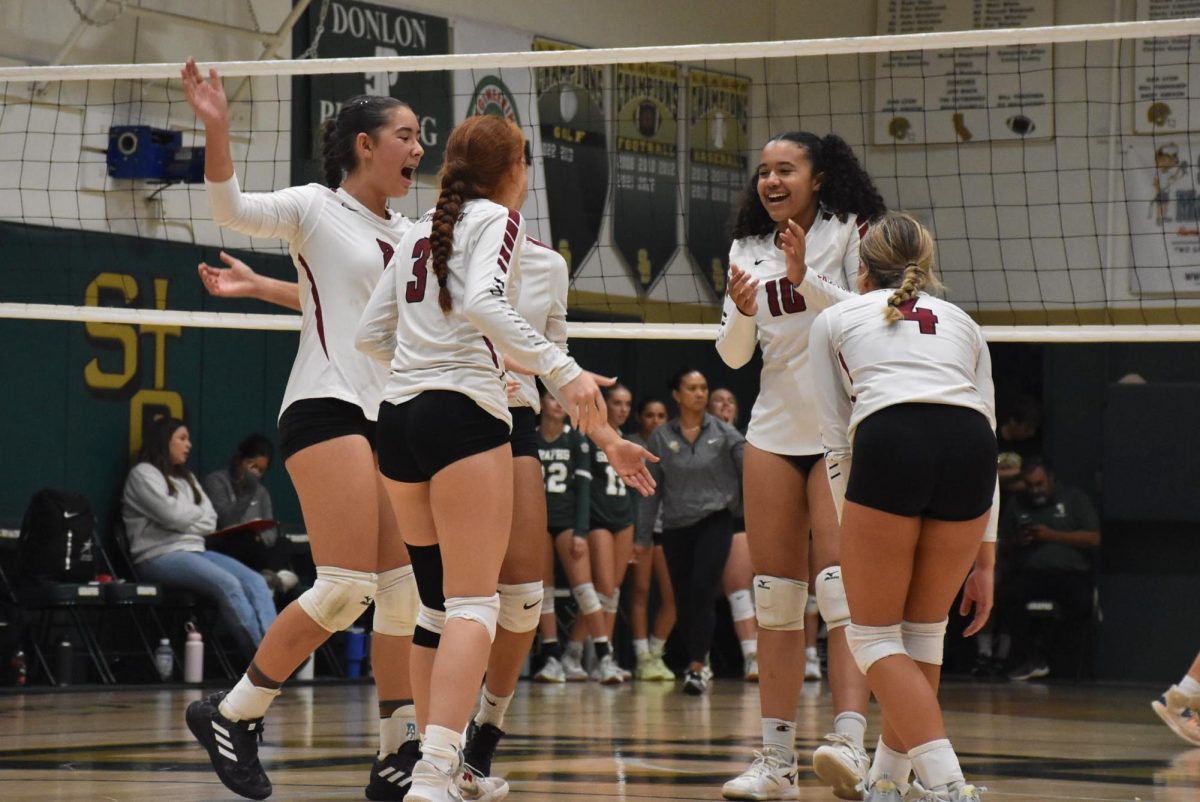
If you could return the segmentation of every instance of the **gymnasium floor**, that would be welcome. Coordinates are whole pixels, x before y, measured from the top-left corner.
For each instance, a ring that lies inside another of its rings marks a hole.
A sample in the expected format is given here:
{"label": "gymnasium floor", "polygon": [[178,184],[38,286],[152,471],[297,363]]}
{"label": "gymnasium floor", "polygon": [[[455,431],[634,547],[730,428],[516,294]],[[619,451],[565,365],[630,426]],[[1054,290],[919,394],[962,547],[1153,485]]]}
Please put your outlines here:
{"label": "gymnasium floor", "polygon": [[[565,800],[720,800],[720,784],[741,770],[757,742],[757,700],[754,687],[724,679],[710,696],[695,699],[658,684],[635,684],[613,689],[594,685],[540,686],[522,683],[508,718],[508,732],[495,768],[513,783],[510,799],[537,802]],[[989,788],[984,799],[1011,802],[1052,800],[1200,802],[1200,749],[1191,750],[1156,719],[1147,703],[1159,688],[1022,684],[993,685],[949,684],[943,692],[949,727],[969,778]],[[183,725],[182,710],[200,691],[176,689],[0,694],[0,800],[88,800],[150,802],[238,799],[220,786]],[[261,753],[276,788],[272,799],[360,800],[376,738],[373,687],[358,685],[288,689],[269,714]],[[806,757],[829,722],[828,688],[808,682],[800,708],[799,748]],[[835,799],[805,771],[801,800]]]}

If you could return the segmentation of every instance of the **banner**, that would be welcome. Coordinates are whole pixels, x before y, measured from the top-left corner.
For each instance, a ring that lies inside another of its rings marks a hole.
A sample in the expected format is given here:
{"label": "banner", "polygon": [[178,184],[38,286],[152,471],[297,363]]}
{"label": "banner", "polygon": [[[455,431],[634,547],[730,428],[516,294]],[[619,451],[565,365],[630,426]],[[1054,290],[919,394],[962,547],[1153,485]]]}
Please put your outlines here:
{"label": "banner", "polygon": [[[451,81],[446,72],[303,75],[292,78],[292,184],[323,182],[318,131],[322,122],[336,114],[345,99],[362,94],[397,97],[410,105],[419,120],[419,138],[425,150],[424,164],[441,165],[445,141],[453,124],[450,113]],[[449,27],[447,19],[351,0],[331,0],[327,16],[322,20],[317,2],[306,9],[304,22],[295,27],[293,57],[300,57],[316,40],[316,58],[342,58],[449,54]],[[417,176],[428,178],[434,171],[422,170]]]}
{"label": "banner", "polygon": [[1195,171],[1196,155],[1200,153],[1200,137],[1182,136],[1131,138],[1124,151],[1124,181],[1134,269],[1131,273],[1131,292],[1135,295],[1176,294],[1200,292],[1200,208]]}
{"label": "banner", "polygon": [[616,177],[613,229],[614,243],[643,293],[649,291],[668,264],[677,246],[677,223],[679,215],[677,145],[679,98],[679,68],[672,64],[624,64],[615,67],[615,100],[617,118]]}
{"label": "banner", "polygon": [[[550,232],[550,244],[565,257],[573,277],[597,243],[603,217],[609,181],[604,93],[604,67],[573,65],[534,70],[542,161]],[[533,39],[532,49],[536,51],[576,49],[576,46],[538,37]]]}
{"label": "banner", "polygon": [[[1020,45],[879,53],[875,58],[875,144],[958,143],[962,142],[1053,137],[1053,48],[1049,44]],[[881,35],[1005,28],[1045,27],[1054,25],[1054,0],[978,0],[954,3],[925,0],[879,0],[876,31]]]}
{"label": "banner", "polygon": [[[1135,40],[1134,84],[1136,96],[1134,115],[1134,130],[1138,134],[1172,133],[1192,130],[1200,126],[1200,102],[1191,91],[1192,86],[1200,87],[1200,41],[1195,37],[1182,36]],[[1137,20],[1156,20],[1200,16],[1200,0],[1137,0]]]}
{"label": "banner", "polygon": [[749,182],[747,163],[750,80],[741,77],[692,68],[688,75],[688,175],[689,199],[686,230],[688,246],[699,274],[716,298],[721,298],[725,289],[725,268],[734,213],[741,194]]}

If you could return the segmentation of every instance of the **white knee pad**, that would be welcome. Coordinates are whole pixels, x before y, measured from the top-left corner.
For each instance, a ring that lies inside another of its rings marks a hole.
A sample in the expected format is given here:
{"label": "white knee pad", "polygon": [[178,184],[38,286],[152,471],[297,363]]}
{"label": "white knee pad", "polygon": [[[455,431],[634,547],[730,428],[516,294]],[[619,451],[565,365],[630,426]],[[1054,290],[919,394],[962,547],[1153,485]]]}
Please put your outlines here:
{"label": "white knee pad", "polygon": [[819,605],[815,594],[810,593],[808,597],[805,609],[805,615],[808,616],[819,614]]}
{"label": "white knee pad", "polygon": [[555,615],[555,595],[552,587],[548,592],[543,587],[543,594],[540,612],[541,616]]}
{"label": "white knee pad", "polygon": [[609,596],[598,592],[596,594],[598,600],[601,606],[602,611],[607,614],[615,614],[619,608],[620,589],[616,589],[613,595]]}
{"label": "white knee pad", "polygon": [[592,583],[585,583],[578,586],[572,587],[571,591],[582,614],[586,615],[601,611],[602,607],[601,603]]}
{"label": "white knee pad", "polygon": [[906,621],[901,623],[903,645],[906,651],[915,661],[935,665],[943,664],[944,639],[948,624],[948,618],[939,622],[927,623],[917,623]]}
{"label": "white knee pad", "polygon": [[543,582],[539,581],[519,584],[498,584],[499,604],[498,624],[512,633],[525,633],[536,629],[542,612],[543,598]]}
{"label": "white knee pad", "polygon": [[856,663],[864,675],[873,664],[886,657],[898,654],[907,654],[904,643],[901,624],[878,627],[865,626],[849,623],[846,629],[847,643]]}
{"label": "white knee pad", "polygon": [[490,640],[494,641],[500,606],[499,593],[484,597],[453,597],[446,600],[445,605],[446,609],[445,620],[447,624],[453,619],[461,619],[473,621],[483,626],[487,630]]}
{"label": "white knee pad", "polygon": [[416,582],[411,564],[382,572],[378,576],[375,603],[373,630],[384,635],[405,637],[412,636],[415,628],[420,601]]}
{"label": "white knee pad", "polygon": [[755,575],[753,584],[754,588],[754,605],[758,626],[763,629],[778,631],[796,631],[804,629],[804,613],[808,591],[808,583],[788,578],[765,575]]}
{"label": "white knee pad", "polygon": [[446,616],[446,612],[427,607],[421,603],[416,621],[417,625],[428,632],[438,635],[442,633],[445,624]]}
{"label": "white knee pad", "polygon": [[850,614],[847,598],[842,580],[840,566],[835,565],[824,569],[818,573],[815,580],[817,601],[819,610],[828,630],[848,625],[850,621]]}
{"label": "white knee pad", "polygon": [[375,573],[361,572],[330,566],[318,566],[316,583],[299,597],[299,602],[303,610],[320,626],[331,633],[338,632],[350,626],[372,602],[376,590],[377,578]]}
{"label": "white knee pad", "polygon": [[727,596],[730,605],[732,620],[736,622],[753,618],[755,617],[755,607],[753,598],[751,592],[747,589],[742,589],[733,592]]}

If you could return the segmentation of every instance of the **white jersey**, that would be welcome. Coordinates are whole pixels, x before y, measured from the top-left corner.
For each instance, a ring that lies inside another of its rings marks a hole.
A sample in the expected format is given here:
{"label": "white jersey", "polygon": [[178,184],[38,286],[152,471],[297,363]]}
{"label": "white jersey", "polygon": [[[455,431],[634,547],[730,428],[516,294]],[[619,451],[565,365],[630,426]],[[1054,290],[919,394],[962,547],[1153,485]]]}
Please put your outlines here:
{"label": "white jersey", "polygon": [[[569,268],[561,254],[540,241],[527,236],[520,253],[521,290],[516,307],[518,313],[536,330],[566,353],[568,352],[566,323],[569,277]],[[512,375],[521,384],[516,396],[509,404],[513,407],[530,407],[536,413],[540,412],[540,400],[535,377],[522,374]]]}
{"label": "white jersey", "polygon": [[560,386],[581,374],[581,369],[563,350],[548,340],[515,311],[514,302],[519,298],[521,251],[525,239],[523,218],[518,212],[480,198],[465,203],[454,229],[453,251],[448,264],[448,285],[453,303],[450,313],[443,313],[438,302],[439,288],[429,260],[432,211],[425,214],[403,238],[385,276],[372,295],[360,322],[357,343],[359,349],[376,359],[390,361],[390,374],[384,392],[384,400],[398,405],[428,390],[446,390],[464,393],[492,415],[511,424],[502,359],[503,353]]}
{"label": "white jersey", "polygon": [[775,246],[774,234],[735,240],[728,259],[760,282],[757,292],[758,313],[752,318],[742,315],[727,294],[716,347],[726,364],[738,369],[752,358],[756,343],[762,346],[763,363],[759,393],[752,410],[746,438],[755,447],[779,455],[806,455],[822,453],[820,431],[807,368],[810,328],[820,311],[842,300],[858,296],[846,288],[854,286],[859,264],[858,246],[867,225],[865,218],[848,217],[844,223],[831,213],[821,209],[805,238],[806,276],[800,288],[793,287],[787,276],[785,254]]}
{"label": "white jersey", "polygon": [[298,349],[283,397],[281,412],[297,400],[313,398],[336,398],[359,406],[368,420],[376,420],[387,372],[355,349],[355,335],[362,311],[393,254],[394,248],[413,223],[395,212],[387,219],[380,218],[349,194],[314,183],[267,193],[242,193],[235,175],[226,182],[206,182],[215,223],[251,236],[286,240],[298,274],[302,322]]}
{"label": "white jersey", "polygon": [[995,430],[994,392],[989,351],[981,330],[967,314],[950,302],[923,293],[901,307],[906,319],[893,322],[885,319],[883,314],[893,290],[879,289],[825,310],[813,325],[811,335],[811,375],[817,395],[822,438],[829,462],[850,459],[855,430],[861,421],[886,407],[908,403],[927,403],[967,407],[981,412]]}

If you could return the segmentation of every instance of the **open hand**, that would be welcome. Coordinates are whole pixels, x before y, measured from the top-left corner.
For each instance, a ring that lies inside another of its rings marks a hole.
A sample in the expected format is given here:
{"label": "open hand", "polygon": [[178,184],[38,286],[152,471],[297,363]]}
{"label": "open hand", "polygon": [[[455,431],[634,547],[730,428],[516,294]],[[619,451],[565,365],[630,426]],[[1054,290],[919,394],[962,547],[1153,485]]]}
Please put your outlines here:
{"label": "open hand", "polygon": [[215,297],[236,298],[255,297],[259,275],[244,262],[220,250],[219,256],[226,268],[215,267],[202,262],[198,266],[199,275],[206,290]]}
{"label": "open hand", "polygon": [[228,122],[228,104],[221,80],[216,70],[211,68],[206,81],[194,59],[189,57],[181,71],[181,75],[185,97],[197,116],[205,126],[226,126]]}
{"label": "open hand", "polygon": [[731,263],[729,272],[728,295],[742,315],[748,317],[754,317],[758,310],[757,291],[760,281],[750,275],[750,273]]}

